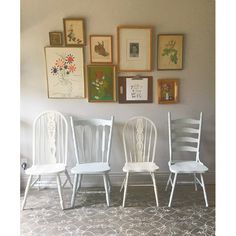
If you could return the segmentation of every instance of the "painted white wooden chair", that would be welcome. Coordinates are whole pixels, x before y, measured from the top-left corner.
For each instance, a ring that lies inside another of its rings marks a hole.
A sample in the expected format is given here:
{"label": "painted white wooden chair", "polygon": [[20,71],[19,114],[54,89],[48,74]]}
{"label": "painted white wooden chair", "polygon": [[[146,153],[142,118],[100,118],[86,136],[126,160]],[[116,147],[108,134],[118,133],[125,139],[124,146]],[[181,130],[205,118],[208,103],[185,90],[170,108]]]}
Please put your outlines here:
{"label": "painted white wooden chair", "polygon": [[[45,111],[35,118],[33,126],[33,164],[31,168],[26,169],[25,174],[29,175],[27,184],[22,205],[22,210],[24,209],[29,190],[33,185],[38,184],[38,186],[42,186],[43,182],[41,179],[41,175],[46,175],[50,176],[54,175],[56,176],[61,208],[64,209],[64,205],[62,195],[62,191],[61,187],[66,184],[61,185],[60,173],[65,173],[67,182],[68,179],[72,187],[72,184],[66,168],[67,161],[68,133],[68,125],[66,120],[64,116],[60,113],[56,111]],[[36,180],[32,182],[33,176],[37,176]]]}
{"label": "painted white wooden chair", "polygon": [[[150,174],[152,179],[154,190],[155,197],[156,201],[156,206],[158,206],[158,197],[155,177],[155,173],[159,168],[154,162],[156,147],[157,134],[157,130],[155,124],[149,119],[145,117],[140,116],[136,117],[131,117],[125,124],[123,128],[123,141],[125,156],[125,164],[123,170],[126,174],[120,190],[121,192],[124,187],[123,202],[122,206],[124,207],[125,205],[127,188],[128,184],[128,179],[130,174]],[[135,185],[129,185],[132,186],[151,186],[147,184],[137,184]]]}
{"label": "painted white wooden chair", "polygon": [[112,136],[113,123],[114,117],[112,116],[110,120],[100,119],[87,119],[89,120],[76,119],[76,120],[70,117],[73,137],[75,154],[76,158],[76,166],[71,169],[71,173],[75,175],[74,180],[73,191],[71,201],[71,207],[74,207],[76,194],[78,192],[81,185],[82,177],[84,175],[102,175],[104,183],[106,197],[106,201],[108,206],[110,205],[110,193],[111,185],[108,173],[111,169],[109,164],[111,148]]}
{"label": "painted white wooden chair", "polygon": [[[172,113],[168,112],[168,120],[169,142],[169,149],[170,159],[168,163],[169,165],[170,174],[167,182],[166,189],[167,191],[169,183],[170,183],[172,187],[168,206],[171,207],[171,204],[178,174],[193,174],[195,189],[197,192],[197,183],[202,187],[206,206],[208,208],[208,204],[207,197],[203,177],[204,172],[208,171],[208,168],[201,162],[199,158],[200,144],[201,131],[202,123],[202,111],[200,114],[200,119],[185,118],[175,119],[171,119],[171,114]],[[189,159],[189,154],[190,156],[192,152],[194,161]],[[200,174],[201,182],[199,179],[196,174]],[[174,177],[172,181],[172,173]],[[187,158],[187,160],[182,160]]]}

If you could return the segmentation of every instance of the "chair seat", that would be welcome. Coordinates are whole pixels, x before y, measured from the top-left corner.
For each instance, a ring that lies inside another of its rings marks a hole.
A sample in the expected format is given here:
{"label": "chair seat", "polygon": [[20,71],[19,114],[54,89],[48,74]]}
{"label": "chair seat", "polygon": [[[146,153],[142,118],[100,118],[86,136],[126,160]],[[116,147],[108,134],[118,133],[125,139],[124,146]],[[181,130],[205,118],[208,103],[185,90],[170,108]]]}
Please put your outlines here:
{"label": "chair seat", "polygon": [[71,173],[76,174],[91,174],[102,173],[110,171],[110,167],[108,163],[104,162],[95,162],[91,163],[85,163],[77,165],[71,169]]}
{"label": "chair seat", "polygon": [[202,173],[208,171],[208,169],[204,164],[194,161],[182,161],[174,163],[169,166],[170,171],[176,173]]}
{"label": "chair seat", "polygon": [[66,168],[66,166],[65,164],[57,163],[55,164],[38,165],[33,165],[33,166],[27,169],[26,169],[25,173],[28,175],[37,175],[50,174],[64,172]]}
{"label": "chair seat", "polygon": [[153,172],[159,169],[159,168],[155,163],[151,162],[128,162],[128,164],[127,162],[123,168],[123,171],[126,172]]}

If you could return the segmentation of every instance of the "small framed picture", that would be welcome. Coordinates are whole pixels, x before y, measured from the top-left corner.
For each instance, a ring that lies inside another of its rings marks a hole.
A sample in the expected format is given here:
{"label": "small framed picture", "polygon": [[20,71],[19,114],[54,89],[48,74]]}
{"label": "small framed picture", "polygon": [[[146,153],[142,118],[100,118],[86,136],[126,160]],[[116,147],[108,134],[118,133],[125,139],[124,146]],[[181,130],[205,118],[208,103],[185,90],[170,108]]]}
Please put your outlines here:
{"label": "small framed picture", "polygon": [[144,72],[145,71],[152,71],[152,27],[148,26],[119,26],[117,29],[118,53],[118,57],[119,71],[123,72],[136,71]]}
{"label": "small framed picture", "polygon": [[113,61],[113,57],[112,46],[113,48],[112,41],[112,35],[90,35],[90,57],[91,63],[112,63]]}
{"label": "small framed picture", "polygon": [[62,46],[63,44],[63,39],[62,32],[49,32],[50,47],[51,46]]}
{"label": "small framed picture", "polygon": [[158,79],[158,103],[161,104],[169,104],[178,103],[179,101],[179,79]]}
{"label": "small framed picture", "polygon": [[84,55],[83,57],[84,52],[82,47],[78,48],[70,47],[45,47],[46,67],[47,76],[48,98],[85,98],[84,67]]}
{"label": "small framed picture", "polygon": [[88,101],[91,102],[115,102],[116,100],[116,67],[113,65],[88,65],[87,68],[87,76],[88,96]]}
{"label": "small framed picture", "polygon": [[65,18],[64,20],[63,18],[64,31],[65,45],[68,46],[83,46],[86,44],[85,39],[85,38],[84,19],[74,18]]}
{"label": "small framed picture", "polygon": [[118,79],[118,87],[119,103],[152,103],[153,101],[153,77],[151,76],[141,76],[143,77],[137,76],[120,76]]}
{"label": "small framed picture", "polygon": [[182,70],[183,68],[183,45],[184,35],[182,34],[162,34],[158,35],[158,44],[157,49],[158,47],[157,69],[160,70]]}

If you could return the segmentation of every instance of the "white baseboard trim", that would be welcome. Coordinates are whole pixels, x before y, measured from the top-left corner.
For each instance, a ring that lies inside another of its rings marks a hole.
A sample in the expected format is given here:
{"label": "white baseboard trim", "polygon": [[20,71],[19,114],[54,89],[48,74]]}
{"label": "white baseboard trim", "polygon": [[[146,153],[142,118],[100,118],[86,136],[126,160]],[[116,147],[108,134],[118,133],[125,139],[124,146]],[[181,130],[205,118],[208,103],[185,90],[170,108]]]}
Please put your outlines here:
{"label": "white baseboard trim", "polygon": [[[103,181],[101,176],[97,175],[84,175],[82,181],[82,187],[102,187],[103,185]],[[149,175],[131,174],[129,179],[129,183],[132,184],[151,184],[151,178]],[[121,186],[121,184],[124,178],[125,174],[122,172],[110,172],[109,177],[110,175],[111,182],[113,186]],[[157,185],[162,185],[166,184],[167,181],[169,176],[169,172],[158,172],[156,174],[155,173]],[[202,176],[204,176],[204,180],[205,184],[215,184],[215,172],[207,172]],[[52,176],[42,176],[41,179],[45,182],[51,184],[47,187],[49,187],[53,188],[58,186],[56,184],[56,180],[55,176],[50,175]],[[179,174],[177,180],[182,181],[193,181],[193,175],[191,174]],[[28,177],[28,176],[24,174],[22,175],[21,176],[21,189],[25,189]],[[63,184],[66,179],[65,174],[61,174],[61,178]],[[67,182],[65,186],[66,187],[70,187],[69,183]],[[73,175],[70,175],[70,176],[73,183]]]}

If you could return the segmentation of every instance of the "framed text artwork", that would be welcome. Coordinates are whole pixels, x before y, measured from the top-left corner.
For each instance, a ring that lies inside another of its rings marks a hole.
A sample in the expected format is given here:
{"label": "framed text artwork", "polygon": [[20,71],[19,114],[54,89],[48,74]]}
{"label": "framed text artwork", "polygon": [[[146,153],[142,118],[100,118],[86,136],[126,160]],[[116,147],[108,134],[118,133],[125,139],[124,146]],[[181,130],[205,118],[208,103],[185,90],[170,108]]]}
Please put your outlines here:
{"label": "framed text artwork", "polygon": [[133,76],[120,76],[118,79],[118,85],[119,103],[152,103],[153,101],[153,94],[152,89],[153,91],[153,77],[151,76],[145,76],[141,77]]}
{"label": "framed text artwork", "polygon": [[117,28],[118,52],[118,57],[119,71],[129,72],[130,71],[152,71],[152,27],[146,26],[120,26]]}
{"label": "framed text artwork", "polygon": [[46,67],[47,76],[48,96],[50,98],[85,98],[84,77],[84,65],[83,48],[59,47],[45,47]]}
{"label": "framed text artwork", "polygon": [[65,44],[67,46],[83,46],[86,44],[85,39],[85,38],[84,19],[72,18],[65,18],[67,19],[63,19],[64,30]]}
{"label": "framed text artwork", "polygon": [[91,102],[112,102],[116,101],[116,69],[114,65],[88,65],[87,68],[87,76],[88,96],[88,101]]}
{"label": "framed text artwork", "polygon": [[90,35],[90,57],[91,63],[112,63],[113,59],[112,44],[112,35]]}
{"label": "framed text artwork", "polygon": [[158,79],[158,86],[157,90],[158,98],[158,103],[161,104],[169,104],[178,103],[179,101],[179,79]]}
{"label": "framed text artwork", "polygon": [[157,63],[158,61],[157,69],[160,70],[182,70],[183,68],[183,45],[184,35],[182,34],[162,34],[158,35],[158,54]]}

